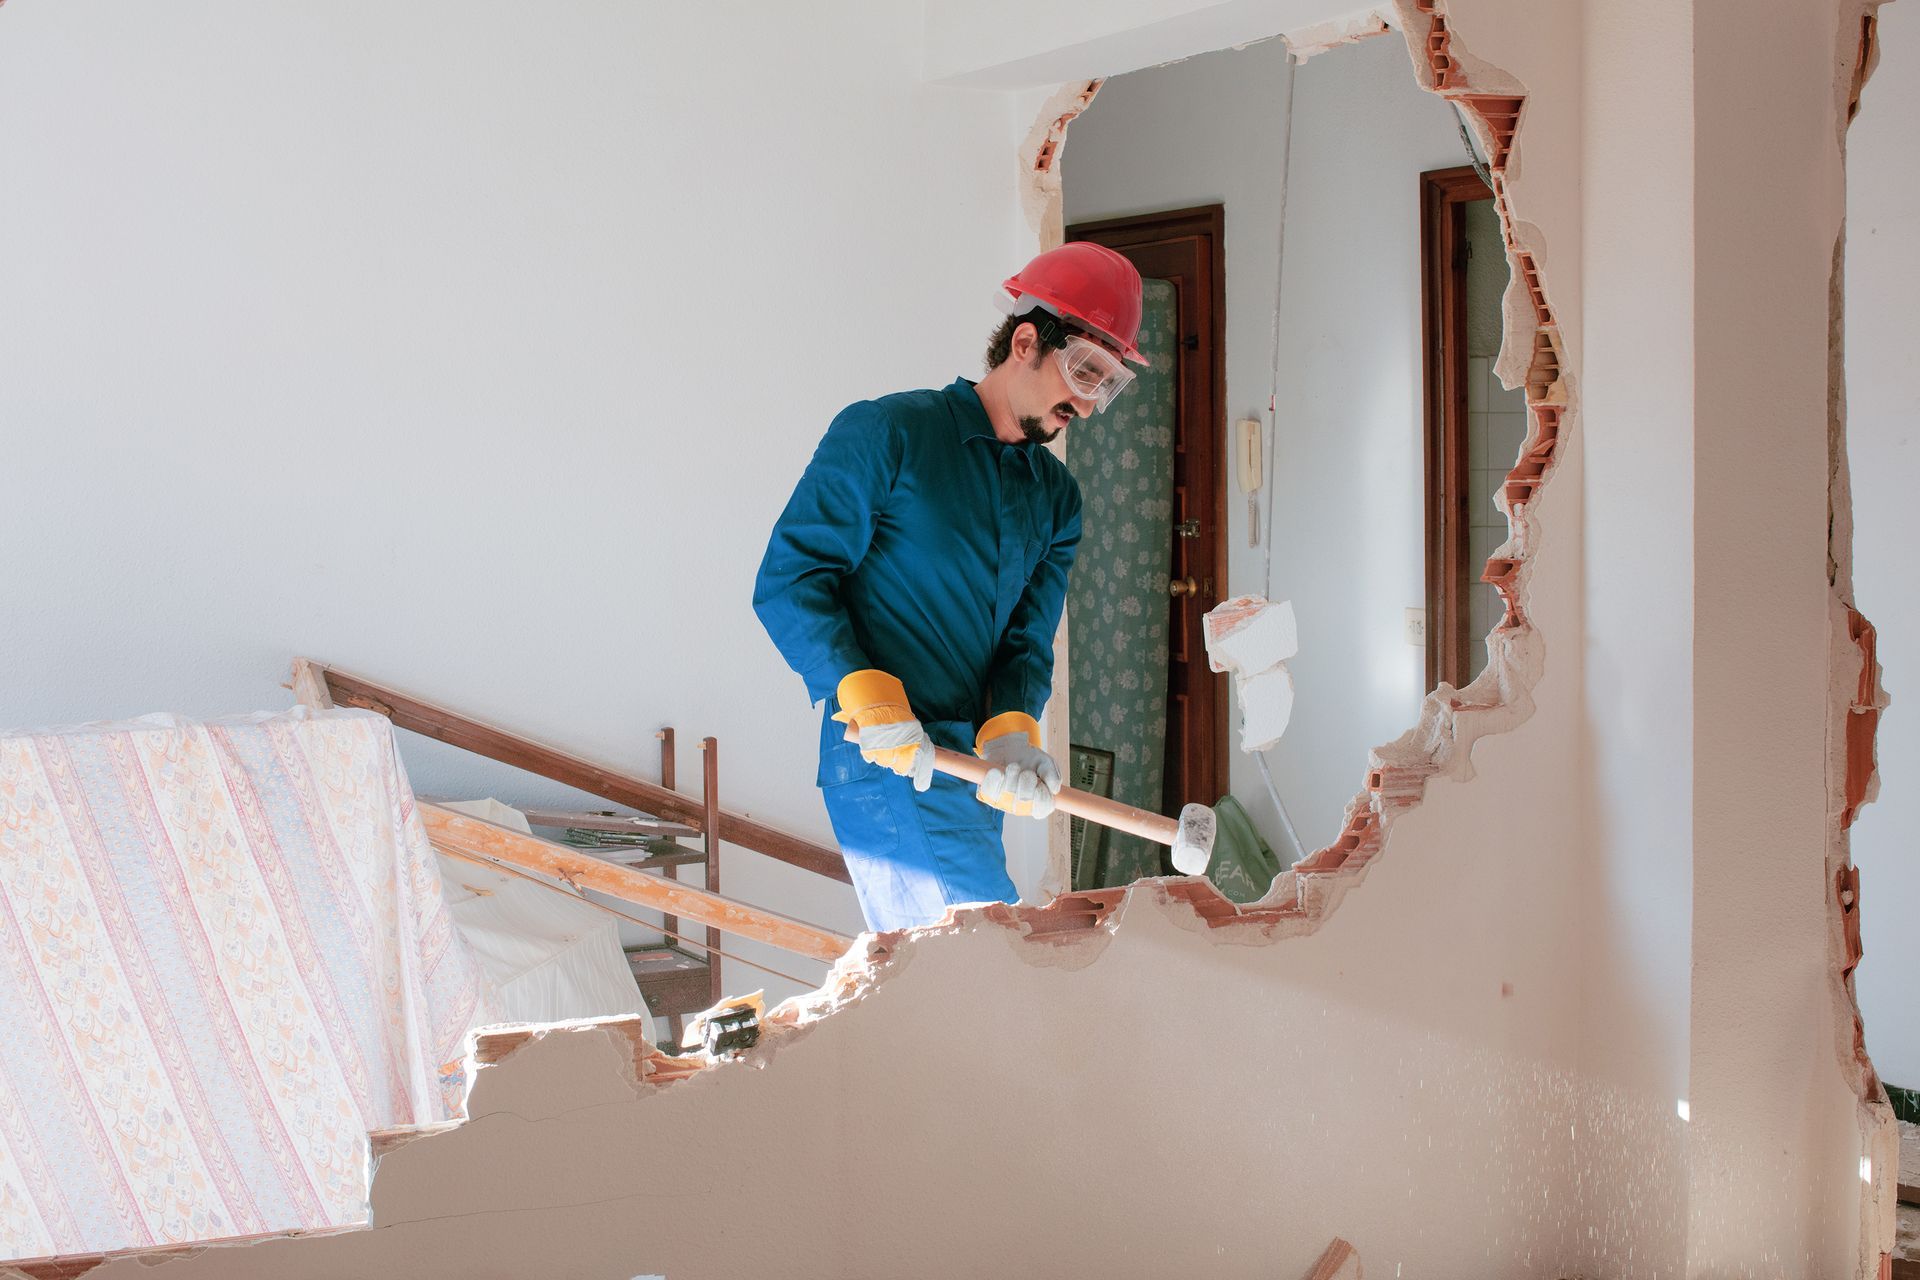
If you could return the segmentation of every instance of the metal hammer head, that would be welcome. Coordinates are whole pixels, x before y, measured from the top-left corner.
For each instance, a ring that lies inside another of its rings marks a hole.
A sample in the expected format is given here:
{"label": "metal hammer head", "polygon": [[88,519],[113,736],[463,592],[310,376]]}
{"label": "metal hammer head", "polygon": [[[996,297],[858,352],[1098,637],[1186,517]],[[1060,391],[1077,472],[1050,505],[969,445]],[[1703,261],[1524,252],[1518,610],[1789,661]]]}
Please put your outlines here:
{"label": "metal hammer head", "polygon": [[1205,873],[1210,862],[1216,835],[1216,818],[1213,809],[1197,803],[1191,803],[1184,806],[1179,815],[1178,833],[1171,847],[1172,862],[1177,871],[1186,875],[1200,875]]}

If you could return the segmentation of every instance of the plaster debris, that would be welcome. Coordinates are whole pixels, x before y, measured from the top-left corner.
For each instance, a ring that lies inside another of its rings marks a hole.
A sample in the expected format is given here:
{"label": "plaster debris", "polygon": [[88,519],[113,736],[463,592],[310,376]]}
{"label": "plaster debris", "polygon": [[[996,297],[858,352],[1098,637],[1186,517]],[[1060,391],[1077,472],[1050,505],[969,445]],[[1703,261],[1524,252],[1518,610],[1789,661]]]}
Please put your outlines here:
{"label": "plaster debris", "polygon": [[1298,653],[1297,626],[1291,602],[1272,603],[1259,596],[1238,596],[1213,608],[1203,618],[1205,640],[1211,671],[1234,674],[1237,699],[1242,714],[1241,749],[1250,753],[1264,751],[1277,743],[1288,725],[1294,701],[1293,678],[1284,664]]}
{"label": "plaster debris", "polygon": [[1272,603],[1259,596],[1239,596],[1217,605],[1204,616],[1203,624],[1210,669],[1216,673],[1257,674],[1298,655],[1298,635],[1294,609],[1289,601]]}
{"label": "plaster debris", "polygon": [[1295,696],[1293,678],[1289,669],[1282,663],[1254,676],[1236,676],[1235,683],[1242,715],[1241,750],[1250,753],[1264,751],[1277,744],[1289,724]]}

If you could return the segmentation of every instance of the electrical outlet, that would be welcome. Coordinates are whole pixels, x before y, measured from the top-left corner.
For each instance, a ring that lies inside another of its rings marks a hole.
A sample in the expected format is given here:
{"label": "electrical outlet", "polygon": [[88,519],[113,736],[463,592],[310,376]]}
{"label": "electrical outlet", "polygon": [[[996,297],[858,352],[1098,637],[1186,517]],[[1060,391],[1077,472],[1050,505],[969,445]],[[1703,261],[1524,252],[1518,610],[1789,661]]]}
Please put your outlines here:
{"label": "electrical outlet", "polygon": [[1405,632],[1407,644],[1425,647],[1427,635],[1427,614],[1424,608],[1410,608],[1405,609]]}

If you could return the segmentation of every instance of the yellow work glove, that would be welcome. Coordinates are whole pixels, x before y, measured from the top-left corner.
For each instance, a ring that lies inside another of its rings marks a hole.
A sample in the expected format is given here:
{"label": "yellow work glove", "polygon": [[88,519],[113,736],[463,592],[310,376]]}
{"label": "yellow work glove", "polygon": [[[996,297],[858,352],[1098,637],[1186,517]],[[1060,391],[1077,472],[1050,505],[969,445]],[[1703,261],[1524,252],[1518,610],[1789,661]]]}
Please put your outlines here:
{"label": "yellow work glove", "polygon": [[1062,779],[1055,761],[1039,746],[1039,727],[1034,718],[1021,712],[1006,712],[989,719],[976,736],[976,754],[995,766],[977,788],[977,797],[984,803],[1017,816],[1048,817],[1055,807],[1055,794],[1061,789]]}
{"label": "yellow work glove", "polygon": [[915,791],[925,791],[930,787],[933,773],[933,744],[911,710],[903,684],[895,677],[879,670],[870,669],[853,672],[841,680],[836,691],[841,710],[832,718],[857,725],[858,745],[864,759],[912,779]]}

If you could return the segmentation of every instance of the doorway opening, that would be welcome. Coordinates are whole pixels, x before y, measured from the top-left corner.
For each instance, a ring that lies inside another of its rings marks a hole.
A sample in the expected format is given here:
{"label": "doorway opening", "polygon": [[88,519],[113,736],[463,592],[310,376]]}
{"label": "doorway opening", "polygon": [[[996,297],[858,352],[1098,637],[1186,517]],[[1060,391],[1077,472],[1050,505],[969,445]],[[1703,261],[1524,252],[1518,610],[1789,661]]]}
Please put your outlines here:
{"label": "doorway opening", "polygon": [[[1139,346],[1150,363],[1108,411],[1066,435],[1068,467],[1081,486],[1086,528],[1069,592],[1072,783],[1169,816],[1188,803],[1213,804],[1227,791],[1228,701],[1223,676],[1208,669],[1201,619],[1222,596],[1226,577],[1224,454],[1224,209],[1214,205],[1069,225],[1065,238],[1100,243],[1128,257],[1143,277],[1145,302]],[[1085,889],[1168,873],[1163,846],[1076,821],[1071,839],[1073,888]]]}
{"label": "doorway opening", "polygon": [[1494,195],[1473,165],[1428,170],[1420,175],[1423,366],[1425,398],[1425,461],[1426,687],[1430,692],[1442,682],[1463,688],[1484,670],[1489,657],[1485,638],[1501,619],[1503,606],[1495,586],[1483,580],[1485,564],[1508,536],[1507,520],[1494,501],[1525,440],[1529,426],[1524,388],[1505,389],[1493,372],[1503,331],[1502,299],[1510,277]]}

